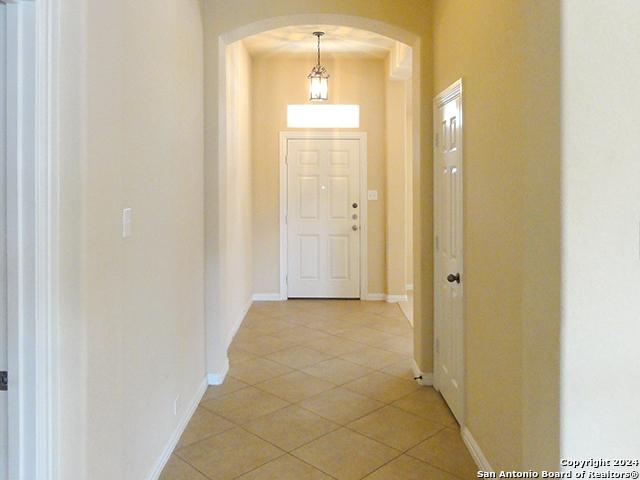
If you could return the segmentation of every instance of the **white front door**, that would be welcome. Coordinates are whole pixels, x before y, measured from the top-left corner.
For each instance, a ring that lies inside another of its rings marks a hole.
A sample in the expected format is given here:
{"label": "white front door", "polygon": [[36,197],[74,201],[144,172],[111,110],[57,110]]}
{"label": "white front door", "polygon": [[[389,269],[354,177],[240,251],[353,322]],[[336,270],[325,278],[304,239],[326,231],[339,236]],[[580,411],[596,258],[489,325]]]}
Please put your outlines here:
{"label": "white front door", "polygon": [[360,298],[360,288],[360,141],[356,139],[287,139],[287,205],[286,214],[287,230],[288,298]]}
{"label": "white front door", "polygon": [[461,82],[460,80],[436,97],[434,104],[434,129],[435,135],[434,152],[434,244],[435,266],[434,270],[435,324],[435,385],[440,391],[459,423],[463,423],[463,289],[464,282],[463,269],[463,244],[462,143],[462,111]]}

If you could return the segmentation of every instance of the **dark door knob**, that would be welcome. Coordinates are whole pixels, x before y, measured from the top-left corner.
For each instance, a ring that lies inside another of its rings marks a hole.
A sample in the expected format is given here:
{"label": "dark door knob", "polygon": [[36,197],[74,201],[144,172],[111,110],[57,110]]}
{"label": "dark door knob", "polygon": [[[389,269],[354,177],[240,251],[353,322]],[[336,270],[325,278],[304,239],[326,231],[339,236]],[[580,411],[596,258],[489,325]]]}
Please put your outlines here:
{"label": "dark door knob", "polygon": [[447,277],[447,281],[451,283],[455,283],[454,282],[459,284],[460,282],[460,274],[458,273],[454,274],[449,274]]}
{"label": "dark door knob", "polygon": [[358,207],[358,204],[357,203],[353,203],[352,205],[352,209],[353,207],[354,209]]}

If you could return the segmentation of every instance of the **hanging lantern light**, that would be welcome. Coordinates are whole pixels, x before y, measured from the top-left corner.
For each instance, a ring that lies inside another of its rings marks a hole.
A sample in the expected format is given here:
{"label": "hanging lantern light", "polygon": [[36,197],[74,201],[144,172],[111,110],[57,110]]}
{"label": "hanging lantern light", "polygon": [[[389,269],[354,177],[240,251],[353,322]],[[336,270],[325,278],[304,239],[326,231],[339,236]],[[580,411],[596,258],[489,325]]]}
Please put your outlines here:
{"label": "hanging lantern light", "polygon": [[329,75],[324,67],[320,64],[320,37],[324,35],[324,32],[316,32],[312,33],[317,37],[317,63],[312,70],[308,77],[310,84],[310,101],[326,101],[328,98],[328,83]]}

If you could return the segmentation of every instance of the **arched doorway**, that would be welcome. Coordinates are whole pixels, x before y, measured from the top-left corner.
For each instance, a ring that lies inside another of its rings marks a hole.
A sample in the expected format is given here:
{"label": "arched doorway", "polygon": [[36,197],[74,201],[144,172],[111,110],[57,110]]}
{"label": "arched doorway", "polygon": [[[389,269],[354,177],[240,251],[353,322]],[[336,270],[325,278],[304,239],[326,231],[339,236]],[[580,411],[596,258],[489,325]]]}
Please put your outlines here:
{"label": "arched doorway", "polygon": [[[228,140],[232,127],[229,123],[229,113],[232,107],[228,105],[229,69],[226,49],[236,42],[259,33],[290,26],[303,25],[335,25],[355,28],[387,37],[411,46],[413,59],[413,69],[411,81],[411,105],[413,112],[411,127],[411,143],[414,185],[412,206],[414,219],[419,219],[414,225],[413,257],[415,276],[416,302],[415,309],[420,309],[423,303],[420,297],[421,244],[420,221],[421,216],[420,185],[422,181],[420,170],[421,160],[421,80],[420,76],[421,40],[419,36],[405,30],[383,22],[360,16],[332,14],[300,14],[274,17],[249,23],[214,36],[207,35],[206,41],[210,42],[216,53],[215,58],[208,56],[209,65],[206,69],[206,116],[205,176],[206,215],[207,295],[206,301],[208,370],[210,383],[222,381],[228,368],[226,350],[239,324],[238,318],[244,315],[238,305],[231,309],[225,304],[231,296],[228,290],[234,267],[225,261],[227,225],[237,220],[229,216],[229,202],[226,192],[228,181]],[[424,316],[418,312],[414,331],[416,332],[416,372],[423,375],[424,383],[431,384],[430,370],[432,350],[432,338],[421,333],[430,330],[431,314],[427,315],[428,325],[423,325]]]}

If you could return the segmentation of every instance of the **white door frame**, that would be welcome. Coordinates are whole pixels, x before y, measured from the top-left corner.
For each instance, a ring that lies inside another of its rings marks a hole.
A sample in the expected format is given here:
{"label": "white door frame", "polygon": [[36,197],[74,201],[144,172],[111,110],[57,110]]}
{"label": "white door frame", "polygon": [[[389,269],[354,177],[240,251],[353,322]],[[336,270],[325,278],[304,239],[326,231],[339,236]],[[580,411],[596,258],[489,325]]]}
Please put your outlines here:
{"label": "white door frame", "polygon": [[[436,96],[433,101],[433,114],[434,136],[433,150],[434,158],[433,167],[434,183],[433,187],[434,243],[434,308],[438,298],[438,275],[442,273],[437,270],[437,233],[440,229],[438,223],[440,219],[438,213],[439,202],[437,181],[440,177],[437,170],[439,166],[435,160],[437,144],[438,126],[439,121],[437,112],[439,107],[458,97],[460,101],[460,117],[459,130],[460,142],[459,147],[460,174],[462,179],[459,195],[464,199],[464,170],[463,165],[464,155],[463,150],[464,146],[463,93],[463,81],[459,79]],[[460,388],[461,396],[459,421],[461,428],[465,426],[466,377],[465,358],[464,283],[460,284],[460,294],[463,307],[461,311],[463,328],[460,348],[461,382]],[[440,387],[437,348],[437,340],[441,329],[440,320],[437,315],[434,315],[434,386],[438,391]],[[460,260],[460,274],[464,275],[464,243]],[[462,209],[463,217],[462,222],[464,225],[464,201],[462,202]]]}
{"label": "white door frame", "polygon": [[9,420],[10,437],[9,454],[9,478],[23,479],[54,480],[58,478],[58,452],[57,448],[58,420],[57,305],[58,240],[57,117],[59,0],[7,1],[8,66],[7,139],[7,206],[8,294]]}
{"label": "white door frame", "polygon": [[368,266],[367,262],[368,256],[367,246],[368,218],[367,192],[368,188],[367,173],[367,134],[363,132],[305,132],[283,131],[280,135],[280,237],[280,300],[287,300],[288,296],[287,276],[288,268],[287,223],[286,224],[288,176],[287,165],[287,144],[289,139],[322,140],[330,139],[343,140],[358,140],[360,144],[360,156],[359,160],[360,170],[360,297],[363,301],[368,297]]}

